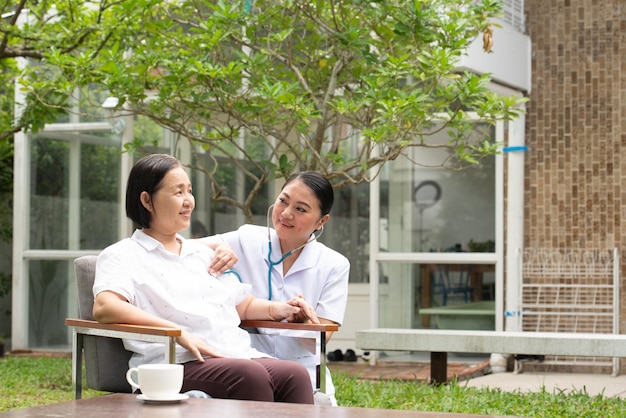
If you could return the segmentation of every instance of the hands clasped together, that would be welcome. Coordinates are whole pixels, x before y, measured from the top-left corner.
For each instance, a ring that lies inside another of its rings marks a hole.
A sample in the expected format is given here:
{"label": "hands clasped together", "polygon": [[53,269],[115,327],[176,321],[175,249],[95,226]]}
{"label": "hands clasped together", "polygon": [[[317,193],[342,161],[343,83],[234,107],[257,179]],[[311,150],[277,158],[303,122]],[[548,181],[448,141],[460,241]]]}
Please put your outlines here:
{"label": "hands clasped together", "polygon": [[296,307],[300,310],[288,309],[288,314],[283,317],[289,322],[295,322],[319,324],[320,322],[314,309],[314,308],[307,303],[302,295],[292,298],[285,303],[291,307]]}
{"label": "hands clasped together", "polygon": [[[268,315],[273,321],[284,320],[291,322],[309,322],[315,324],[319,324],[320,322],[313,308],[305,300],[301,295],[284,302],[276,302],[268,301],[250,296],[247,300],[241,303],[248,306],[244,309],[246,319],[267,319]],[[187,331],[183,330],[181,336],[176,339],[177,343],[188,350],[195,356],[198,361],[203,362],[205,357],[215,357],[219,358],[226,357],[203,340],[195,336]],[[267,315],[262,315],[262,312],[267,312]]]}

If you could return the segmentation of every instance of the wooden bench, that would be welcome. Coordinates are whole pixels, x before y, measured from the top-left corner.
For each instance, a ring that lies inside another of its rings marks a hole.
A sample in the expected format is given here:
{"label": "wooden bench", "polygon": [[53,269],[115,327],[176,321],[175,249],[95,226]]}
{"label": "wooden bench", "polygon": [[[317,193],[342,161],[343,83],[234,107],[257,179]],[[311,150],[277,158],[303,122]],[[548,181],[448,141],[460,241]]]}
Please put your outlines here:
{"label": "wooden bench", "polygon": [[559,333],[450,330],[378,328],[357,331],[355,341],[357,348],[366,351],[405,351],[430,352],[431,372],[431,383],[438,384],[447,382],[447,352],[470,353],[484,353],[573,356],[592,357],[626,357],[626,335],[621,334]]}

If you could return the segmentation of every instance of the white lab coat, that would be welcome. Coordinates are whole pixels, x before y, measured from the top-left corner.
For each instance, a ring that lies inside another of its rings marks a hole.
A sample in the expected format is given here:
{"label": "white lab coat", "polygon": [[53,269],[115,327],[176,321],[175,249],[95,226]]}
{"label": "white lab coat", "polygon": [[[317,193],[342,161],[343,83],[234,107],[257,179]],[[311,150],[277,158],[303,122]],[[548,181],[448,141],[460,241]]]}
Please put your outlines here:
{"label": "white lab coat", "polygon": [[[347,258],[314,239],[305,246],[285,277],[283,276],[282,263],[273,266],[271,277],[272,301],[286,301],[301,294],[314,309],[319,317],[327,319],[342,325],[347,302],[350,263]],[[239,258],[233,269],[239,274],[242,282],[252,284],[252,293],[258,297],[269,299],[268,274],[269,269],[267,227],[251,225],[244,225],[237,230],[217,236],[230,245]],[[313,387],[316,383],[316,367],[319,363],[319,353],[315,354],[305,349],[297,338],[271,337],[264,335],[252,335],[253,346],[263,352],[281,359],[297,361],[305,366],[309,372]],[[272,244],[271,260],[276,263],[282,256],[278,237],[273,229],[270,229]],[[330,375],[327,369],[327,393],[334,400],[334,388]],[[294,336],[294,332],[284,331],[277,332]]]}

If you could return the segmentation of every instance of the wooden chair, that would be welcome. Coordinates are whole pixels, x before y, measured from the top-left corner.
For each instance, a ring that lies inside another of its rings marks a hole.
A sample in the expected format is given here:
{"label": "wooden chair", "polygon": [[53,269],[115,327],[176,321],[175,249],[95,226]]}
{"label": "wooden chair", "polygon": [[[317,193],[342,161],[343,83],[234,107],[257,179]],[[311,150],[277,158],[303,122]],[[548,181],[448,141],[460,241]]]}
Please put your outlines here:
{"label": "wooden chair", "polygon": [[[124,324],[101,324],[94,320],[92,312],[94,302],[92,289],[95,277],[95,268],[97,256],[85,256],[75,259],[74,263],[78,289],[79,319],[67,318],[64,323],[73,330],[72,353],[72,378],[76,400],[82,397],[82,379],[83,357],[85,362],[86,382],[88,387],[98,391],[131,393],[131,388],[124,375],[128,369],[128,362],[132,354],[123,347],[122,338],[163,343],[168,362],[175,363],[175,338],[181,335],[181,330],[174,328],[149,327]],[[251,332],[258,328],[287,329],[319,333],[320,343],[320,371],[316,388],[325,393],[326,387],[326,332],[338,331],[338,326],[334,324],[309,324],[263,321],[242,321],[241,326]]]}

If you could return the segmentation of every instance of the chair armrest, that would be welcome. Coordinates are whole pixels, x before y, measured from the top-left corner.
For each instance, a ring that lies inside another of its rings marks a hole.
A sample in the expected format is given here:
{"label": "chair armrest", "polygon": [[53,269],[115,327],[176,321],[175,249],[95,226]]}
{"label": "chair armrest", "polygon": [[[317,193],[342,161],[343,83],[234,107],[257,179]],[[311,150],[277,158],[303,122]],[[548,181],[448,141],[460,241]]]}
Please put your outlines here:
{"label": "chair armrest", "polygon": [[170,363],[175,363],[175,338],[182,334],[182,330],[177,328],[157,327],[115,323],[111,324],[105,324],[92,320],[66,318],[65,324],[73,329],[73,333],[77,336],[85,335],[138,340],[165,344],[166,352],[166,357]]}
{"label": "chair armrest", "polygon": [[[105,324],[92,320],[65,318],[65,324],[66,326],[105,331],[104,335],[109,333],[107,332],[117,332],[139,334],[167,337],[177,337],[181,335],[181,330],[177,328],[156,327],[114,323],[115,324]],[[101,335],[96,331],[91,335]]]}
{"label": "chair armrest", "polygon": [[284,322],[261,320],[241,320],[241,327],[248,328],[262,328],[285,329],[304,331],[325,332],[333,332],[338,331],[339,328],[337,324],[316,324],[306,323]]}

